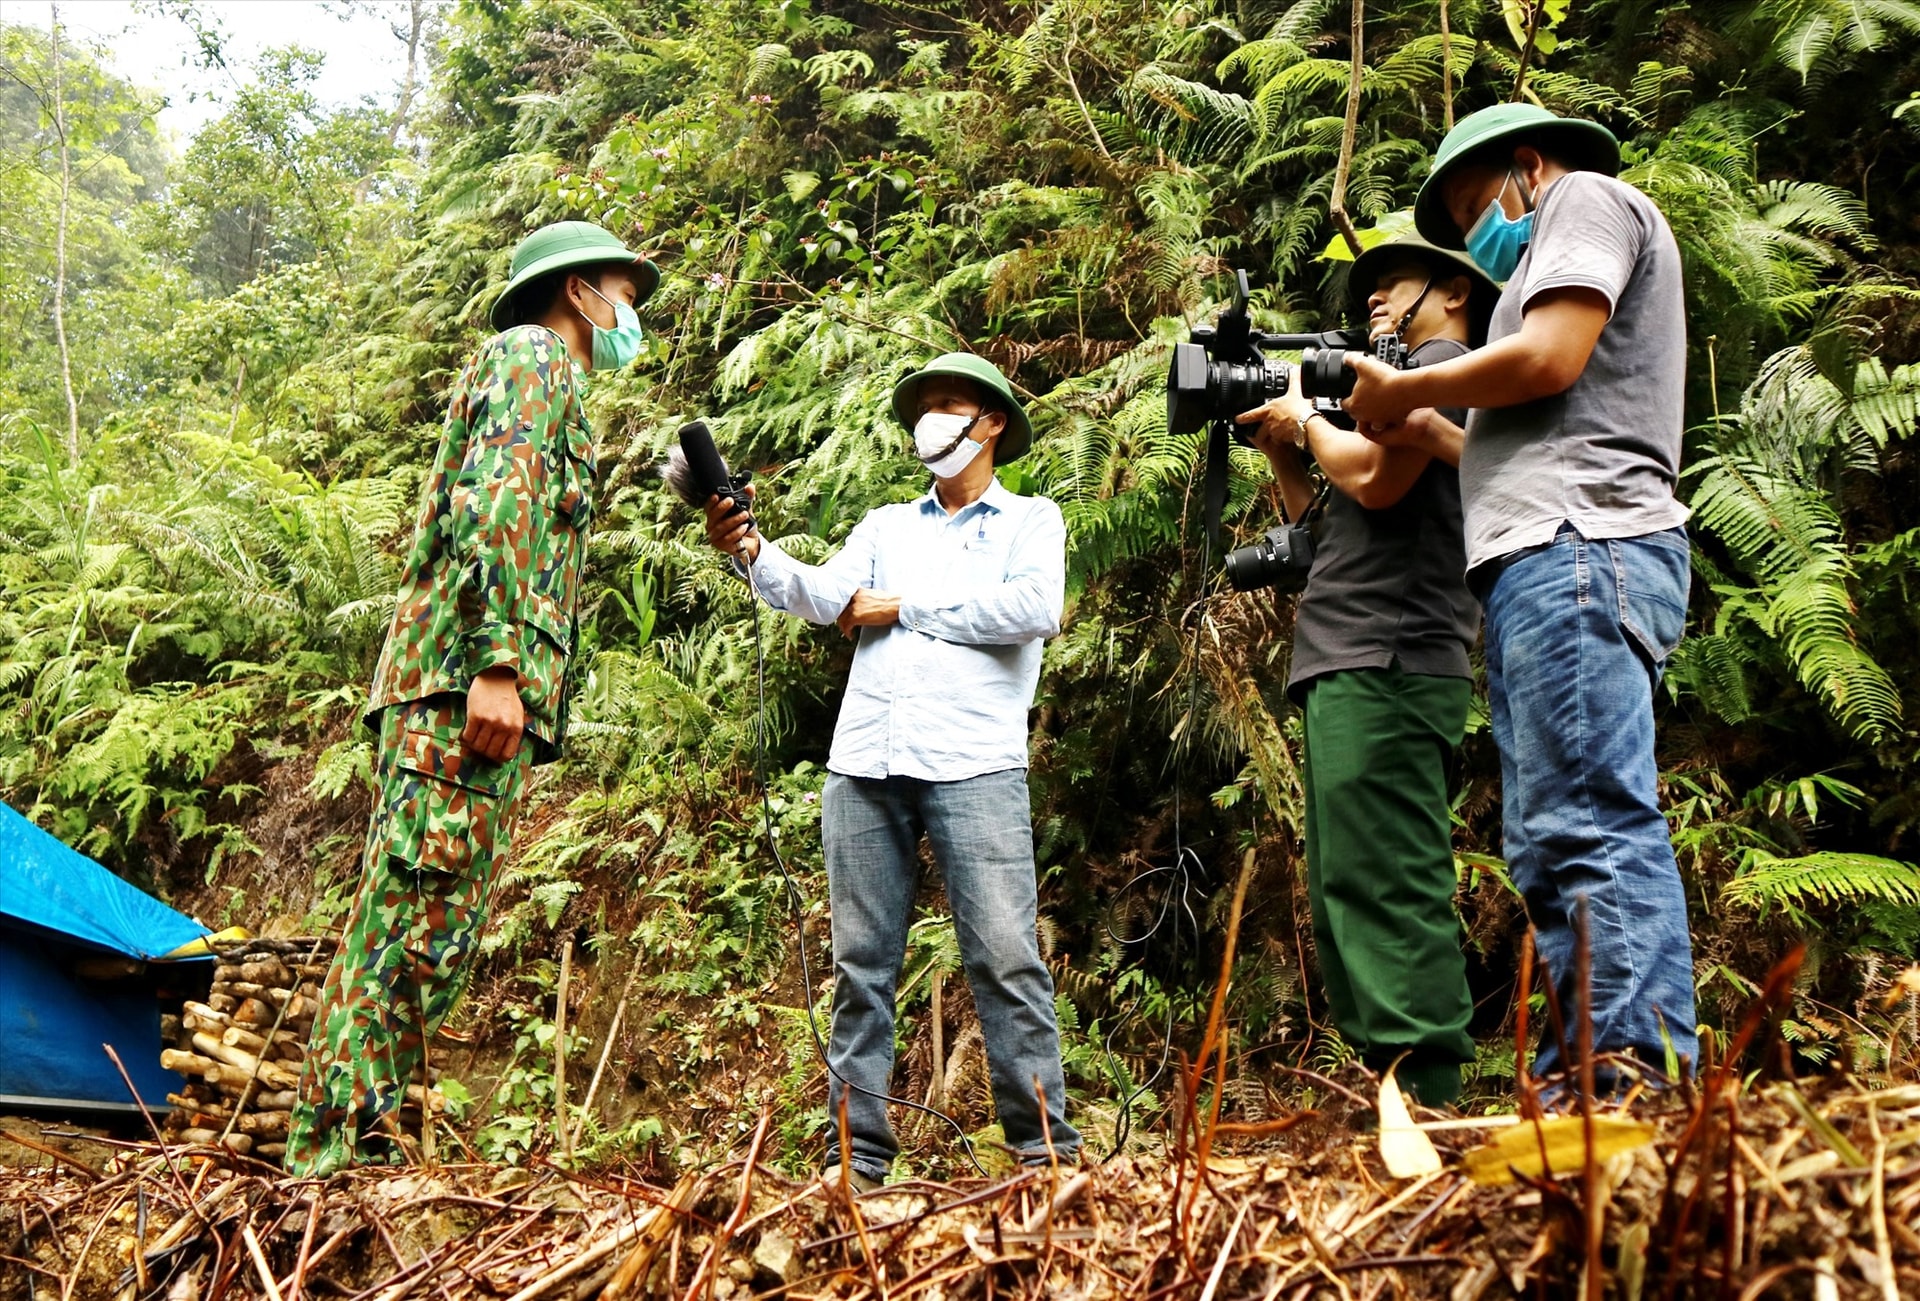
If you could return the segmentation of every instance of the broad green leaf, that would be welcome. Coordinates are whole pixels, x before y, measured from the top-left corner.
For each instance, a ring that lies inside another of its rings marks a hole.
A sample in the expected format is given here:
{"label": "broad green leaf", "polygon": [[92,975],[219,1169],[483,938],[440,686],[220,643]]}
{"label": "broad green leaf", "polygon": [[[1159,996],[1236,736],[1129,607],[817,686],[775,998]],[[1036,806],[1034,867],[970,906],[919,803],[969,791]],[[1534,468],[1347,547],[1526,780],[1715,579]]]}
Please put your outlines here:
{"label": "broad green leaf", "polygon": [[[1409,209],[1388,214],[1380,218],[1375,226],[1357,232],[1363,250],[1413,232],[1413,212]],[[1343,236],[1337,235],[1321,250],[1320,259],[1326,261],[1351,262],[1355,257]]]}

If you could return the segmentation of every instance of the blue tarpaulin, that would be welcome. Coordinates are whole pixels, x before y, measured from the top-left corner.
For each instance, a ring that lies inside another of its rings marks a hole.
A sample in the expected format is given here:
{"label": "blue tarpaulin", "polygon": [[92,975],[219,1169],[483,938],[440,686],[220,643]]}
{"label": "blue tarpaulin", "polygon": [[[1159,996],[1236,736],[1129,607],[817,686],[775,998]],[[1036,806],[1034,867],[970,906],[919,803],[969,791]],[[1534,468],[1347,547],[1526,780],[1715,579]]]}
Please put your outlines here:
{"label": "blue tarpaulin", "polygon": [[208,929],[130,884],[53,837],[8,806],[0,805],[0,921],[34,924],[70,942],[85,943],[129,957],[148,959],[162,956],[207,933]]}
{"label": "blue tarpaulin", "polygon": [[[207,928],[148,895],[46,833],[10,807],[0,803],[0,1046],[0,1103],[87,1106],[132,1106],[127,1089],[101,1045],[112,1043],[147,1104],[163,1109],[165,1092],[178,1089],[183,1079],[159,1068],[161,989],[180,972],[181,963],[148,963],[208,933]],[[135,961],[113,970],[112,955]]]}

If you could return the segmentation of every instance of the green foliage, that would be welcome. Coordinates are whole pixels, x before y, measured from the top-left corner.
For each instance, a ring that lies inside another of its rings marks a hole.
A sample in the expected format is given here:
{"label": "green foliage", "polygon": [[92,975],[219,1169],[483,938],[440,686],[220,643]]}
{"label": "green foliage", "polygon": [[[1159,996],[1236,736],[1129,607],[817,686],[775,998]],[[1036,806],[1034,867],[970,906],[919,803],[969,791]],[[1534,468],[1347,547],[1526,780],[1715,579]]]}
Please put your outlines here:
{"label": "green foliage", "polygon": [[[1724,422],[1715,446],[1694,460],[1687,473],[1698,478],[1692,501],[1698,525],[1722,544],[1748,581],[1715,583],[1720,602],[1712,650],[1687,663],[1701,673],[1715,699],[1727,702],[1733,720],[1745,716],[1749,694],[1738,676],[1743,654],[1781,654],[1799,679],[1854,735],[1878,741],[1899,727],[1904,705],[1893,677],[1868,650],[1856,593],[1860,578],[1839,503],[1842,484],[1850,476],[1877,475],[1884,449],[1913,430],[1920,369],[1901,367],[1889,374],[1877,361],[1862,364],[1851,378],[1851,394],[1821,374],[1811,347],[1780,353],[1765,366],[1737,417]],[[1764,636],[1745,643],[1733,633],[1741,621],[1751,621]]]}
{"label": "green foliage", "polygon": [[1804,81],[1827,80],[1818,73],[1832,74],[1852,56],[1880,50],[1895,43],[1899,37],[1920,35],[1920,7],[1902,0],[1768,0],[1756,7],[1755,18],[1774,30],[1772,53]]}
{"label": "green foliage", "polygon": [[[555,1120],[554,1047],[558,1029],[553,1022],[523,1007],[509,1006],[504,1010],[511,1034],[511,1048],[507,1061],[485,1097],[486,1111],[471,1140],[476,1153],[484,1160],[511,1165],[520,1163],[551,1137]],[[588,1046],[584,1037],[570,1031],[567,1037],[568,1052],[576,1056]]]}
{"label": "green foliage", "polygon": [[1750,850],[1741,871],[1722,891],[1727,902],[1755,907],[1811,905],[1866,900],[1920,907],[1920,868],[1880,856],[1838,852],[1825,852],[1780,859],[1761,849]]}

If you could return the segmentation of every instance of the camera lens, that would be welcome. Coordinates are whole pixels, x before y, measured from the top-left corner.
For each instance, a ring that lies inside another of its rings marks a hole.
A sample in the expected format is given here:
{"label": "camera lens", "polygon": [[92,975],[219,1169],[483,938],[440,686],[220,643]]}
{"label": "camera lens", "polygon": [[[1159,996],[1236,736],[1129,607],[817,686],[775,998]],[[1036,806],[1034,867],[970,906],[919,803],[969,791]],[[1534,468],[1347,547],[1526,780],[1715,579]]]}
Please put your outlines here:
{"label": "camera lens", "polygon": [[1228,552],[1224,561],[1225,574],[1230,585],[1237,591],[1254,590],[1268,585],[1270,572],[1278,568],[1273,557],[1271,545],[1264,540]]}
{"label": "camera lens", "polygon": [[1211,367],[1205,346],[1200,343],[1182,343],[1175,346],[1169,373],[1167,392],[1167,425],[1169,432],[1177,434],[1192,432],[1207,423],[1209,409],[1208,392]]}
{"label": "camera lens", "polygon": [[1212,361],[1203,344],[1188,343],[1176,345],[1169,373],[1167,393],[1169,433],[1187,433],[1199,429],[1210,420],[1229,420],[1289,391],[1289,367],[1283,363],[1261,361],[1246,363]]}
{"label": "camera lens", "polygon": [[1304,590],[1312,567],[1314,549],[1312,537],[1304,524],[1268,530],[1257,542],[1227,553],[1224,563],[1227,580],[1236,591],[1247,591],[1269,586],[1282,595]]}
{"label": "camera lens", "polygon": [[1274,397],[1284,395],[1288,388],[1288,369],[1284,364],[1263,361],[1249,364],[1219,363],[1217,367],[1215,410],[1224,418],[1230,418],[1263,405]]}
{"label": "camera lens", "polygon": [[1304,395],[1315,398],[1343,399],[1352,393],[1354,373],[1344,365],[1344,350],[1335,348],[1307,350],[1302,359],[1302,390]]}

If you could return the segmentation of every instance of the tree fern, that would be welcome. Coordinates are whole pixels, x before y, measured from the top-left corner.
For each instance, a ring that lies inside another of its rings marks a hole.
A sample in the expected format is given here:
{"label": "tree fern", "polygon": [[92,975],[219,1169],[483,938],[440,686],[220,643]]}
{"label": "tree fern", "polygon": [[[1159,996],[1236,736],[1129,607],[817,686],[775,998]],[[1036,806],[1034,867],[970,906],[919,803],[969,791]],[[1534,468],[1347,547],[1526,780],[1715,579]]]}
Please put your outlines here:
{"label": "tree fern", "polygon": [[1205,161],[1241,149],[1253,132],[1253,114],[1246,99],[1200,82],[1185,79],[1156,64],[1146,64],[1133,73],[1120,97],[1133,119],[1146,129],[1146,138],[1181,159]]}
{"label": "tree fern", "polygon": [[1044,6],[1024,32],[1015,40],[1005,44],[1003,56],[1011,87],[1016,92],[1026,89],[1042,71],[1048,69],[1070,40],[1073,17],[1073,0]]}
{"label": "tree fern", "polygon": [[1318,37],[1335,7],[1336,0],[1295,0],[1267,33],[1268,40],[1305,44]]}
{"label": "tree fern", "polygon": [[752,50],[742,82],[742,90],[748,94],[765,91],[773,85],[779,73],[797,63],[790,48],[781,43],[763,43]]}
{"label": "tree fern", "polygon": [[1689,471],[1699,477],[1691,500],[1698,526],[1727,545],[1757,580],[1764,602],[1753,611],[1766,633],[1778,639],[1803,686],[1823,702],[1851,732],[1872,741],[1898,727],[1903,708],[1900,693],[1887,672],[1863,646],[1850,584],[1854,574],[1836,513],[1828,500],[1735,450],[1702,457]]}

